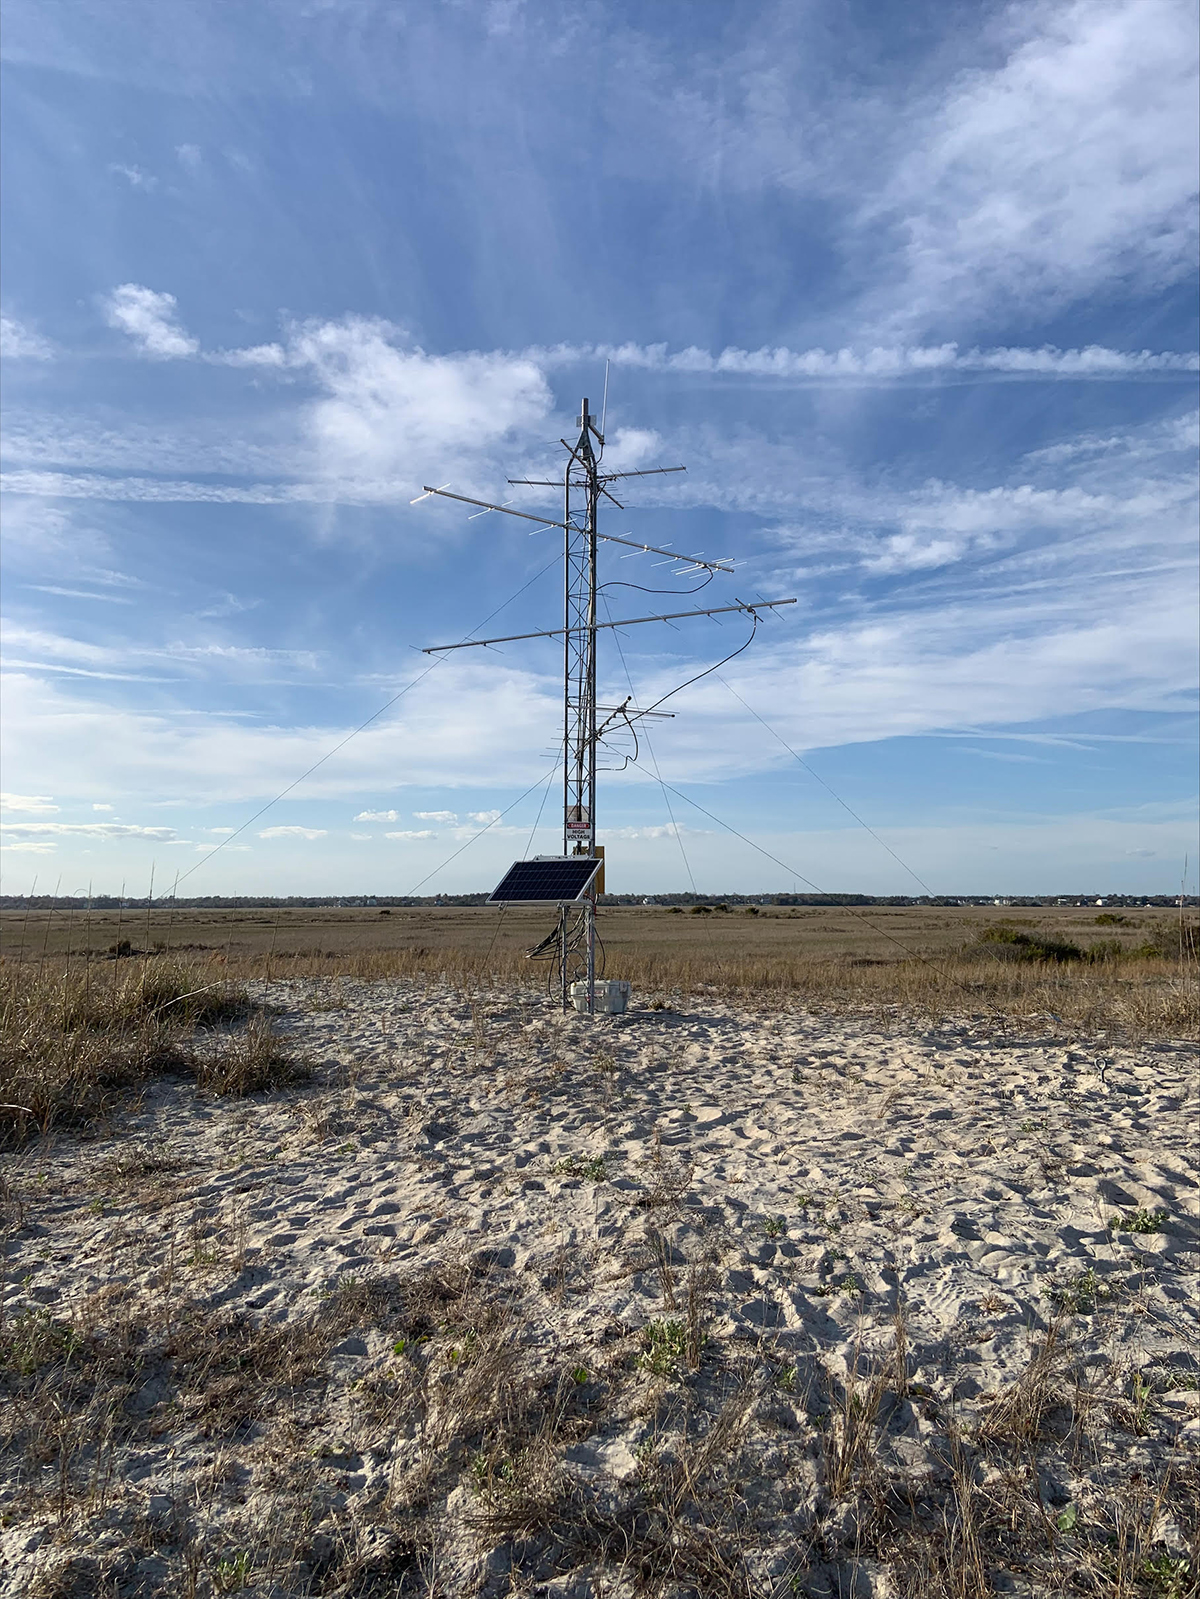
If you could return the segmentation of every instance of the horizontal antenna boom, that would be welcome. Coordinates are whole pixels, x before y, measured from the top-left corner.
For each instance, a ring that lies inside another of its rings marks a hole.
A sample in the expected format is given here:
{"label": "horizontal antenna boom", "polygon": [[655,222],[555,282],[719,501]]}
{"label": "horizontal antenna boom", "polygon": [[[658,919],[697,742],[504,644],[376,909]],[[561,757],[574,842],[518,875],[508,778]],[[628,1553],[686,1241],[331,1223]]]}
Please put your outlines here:
{"label": "horizontal antenna boom", "polygon": [[[668,613],[604,623],[596,623],[591,630],[597,630],[727,613],[731,612],[754,613],[760,610],[780,607],[796,603],[795,597],[768,602],[742,603],[727,606],[690,610],[678,613]],[[470,647],[480,647],[541,637],[559,637],[570,631],[586,631],[582,628],[576,629],[560,628],[482,640],[467,641],[446,646],[426,647],[422,653],[440,653]]]}

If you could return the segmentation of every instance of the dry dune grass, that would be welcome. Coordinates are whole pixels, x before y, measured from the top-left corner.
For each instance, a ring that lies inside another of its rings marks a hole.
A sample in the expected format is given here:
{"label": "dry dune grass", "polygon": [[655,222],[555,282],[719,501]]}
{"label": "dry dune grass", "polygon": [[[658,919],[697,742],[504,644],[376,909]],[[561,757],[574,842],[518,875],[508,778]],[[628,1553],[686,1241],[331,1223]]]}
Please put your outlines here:
{"label": "dry dune grass", "polygon": [[[545,983],[547,968],[526,958],[530,929],[519,916],[504,938],[505,917],[481,911],[455,915],[448,929],[432,916],[409,913],[409,936],[400,947],[382,946],[378,919],[366,924],[378,947],[362,936],[363,919],[351,924],[357,936],[338,951],[305,948],[294,924],[282,950],[276,928],[265,948],[175,948],[106,959],[89,947],[70,949],[71,930],[60,925],[55,940],[22,926],[18,951],[37,958],[13,960],[15,923],[6,926],[8,956],[0,965],[0,1124],[47,1129],[53,1122],[93,1120],[129,1091],[158,1073],[191,1072],[212,1092],[241,1094],[284,1084],[298,1069],[273,1038],[269,1018],[253,1013],[243,985],[256,979],[342,976],[351,980],[428,979],[475,990],[498,983],[536,986]],[[1195,1037],[1200,1025],[1194,931],[1161,916],[1135,958],[1108,938],[1093,946],[1091,959],[1026,958],[1014,921],[972,927],[969,942],[950,942],[936,917],[932,922],[945,948],[898,956],[896,934],[852,922],[843,938],[850,949],[875,948],[875,955],[830,950],[829,916],[817,917],[818,933],[782,949],[779,930],[727,916],[710,929],[661,913],[624,924],[615,919],[612,962],[640,993],[662,1004],[700,992],[828,1013],[907,1016],[925,1021],[966,1014],[986,1019],[999,1031],[1028,1024],[1143,1039]],[[917,923],[893,919],[911,948]],[[1049,937],[1033,953],[1070,947]],[[159,942],[148,924],[145,942]],[[432,927],[430,943],[415,940]],[[259,916],[260,933],[272,924]]]}
{"label": "dry dune grass", "polygon": [[[924,1019],[969,1014],[992,1019],[999,1028],[1029,1020],[1081,1030],[1108,1030],[1130,1037],[1194,1037],[1200,1018],[1195,964],[1151,957],[1128,963],[1003,962],[985,948],[948,956],[860,964],[842,959],[748,956],[718,948],[680,955],[622,949],[618,967],[640,994],[671,998],[706,991],[773,1004],[796,1005],[834,1012],[902,1012]],[[268,967],[274,977],[343,975],[357,980],[430,977],[472,988],[500,981],[540,984],[545,976],[519,953],[498,955],[471,950],[365,952],[334,961],[310,957],[272,958]],[[265,975],[269,963],[254,959],[235,968],[241,975]]]}
{"label": "dry dune grass", "polygon": [[[969,1014],[991,1019],[1001,1029],[1009,1020],[1139,1037],[1191,1037],[1200,1029],[1196,925],[1164,907],[1119,913],[1091,908],[891,907],[804,907],[739,910],[718,905],[705,913],[625,906],[602,908],[599,924],[609,971],[629,979],[642,996],[666,998],[705,991],[787,1006],[799,1004],[832,1012],[905,1013],[923,1019]],[[548,968],[525,957],[553,919],[553,911],[472,907],[173,910],[168,903],[146,913],[6,912],[0,918],[5,965],[77,972],[128,964],[139,976],[116,985],[129,994],[144,986],[147,961],[172,981],[186,970],[197,988],[256,978],[344,976],[351,979],[426,978],[476,988],[493,983],[544,984]],[[128,963],[110,959],[119,946],[132,952]]]}
{"label": "dry dune grass", "polygon": [[[40,1516],[59,1529],[63,1557],[25,1592],[42,1599],[110,1594],[358,1596],[622,1595],[674,1599],[775,1599],[840,1592],[919,1599],[992,1599],[996,1570],[1020,1574],[1022,1593],[1109,1599],[1189,1599],[1195,1558],[1163,1551],[1163,1518],[1195,1531],[1200,1503],[1194,1463],[1114,1475],[1081,1507],[1046,1501],[1042,1474],[1073,1454],[1111,1462],[1111,1386],[1081,1377],[1067,1328],[1055,1326],[978,1425],[942,1408],[908,1379],[902,1319],[891,1352],[873,1367],[857,1356],[845,1374],[810,1361],[797,1394],[797,1368],[706,1345],[696,1362],[652,1371],[635,1338],[584,1370],[565,1347],[550,1366],[526,1348],[530,1310],[509,1275],[476,1257],[413,1276],[343,1281],[317,1309],[268,1327],[176,1295],[149,1306],[103,1292],[62,1320],[40,1310],[7,1321],[0,1335],[6,1409],[0,1444],[15,1477],[5,1516]],[[154,1500],[107,1539],[124,1457],[145,1455],[179,1432],[202,1439],[206,1463],[190,1513]],[[763,1472],[780,1454],[776,1439],[804,1446],[796,1426],[808,1427],[816,1460],[813,1495],[791,1506],[797,1531],[790,1565],[764,1587],[749,1556],[765,1511],[788,1514],[790,1500]],[[567,1454],[619,1415],[640,1417],[645,1443],[617,1482],[570,1473]],[[352,1478],[398,1438],[407,1440],[370,1517],[328,1515],[330,1480]],[[382,1332],[396,1353],[388,1373],[346,1386],[337,1351]],[[922,1416],[932,1465],[921,1473],[897,1469],[887,1444]],[[442,1508],[455,1497],[474,1551],[470,1577],[446,1547]],[[272,1513],[259,1521],[235,1488],[250,1466]],[[146,1553],[166,1549],[161,1586],[146,1574]]]}
{"label": "dry dune grass", "polygon": [[[1183,1403],[1195,1397],[1195,1356],[1127,1364],[1128,1351],[1188,1316],[1153,1285],[1176,1286],[1187,1215],[1140,1191],[1109,1203],[1088,1269],[1025,1298],[1001,1276],[947,1324],[907,1297],[902,1276],[916,1242],[972,1271],[989,1246],[1035,1258],[1016,1201],[977,1240],[965,1201],[931,1224],[955,1169],[969,1198],[1040,1158],[1045,1174],[1020,1179],[1048,1213],[1104,1153],[1123,1114],[1127,1145],[1151,1143],[1182,1114],[1178,1039],[1196,1023],[1189,959],[1108,954],[1089,961],[1000,955],[973,930],[918,958],[785,947],[779,929],[744,945],[716,929],[619,941],[618,966],[650,1004],[737,1009],[746,1055],[721,1044],[690,1067],[670,1011],[602,1036],[575,1025],[532,1043],[526,929],[507,945],[479,920],[473,938],[399,948],[178,950],[104,960],[51,947],[0,967],[0,1088],[11,1173],[0,1186],[0,1220],[12,1271],[0,1314],[0,1594],[334,1599],[589,1599],[985,1599],[1000,1592],[1093,1599],[1191,1599],[1200,1567],[1200,1476]],[[999,1119],[957,1135],[963,1158],[935,1181],[906,1149],[889,1181],[869,1179],[901,1112],[936,1111],[918,1136],[945,1140],[1010,1032],[1012,1089],[994,1089]],[[696,1129],[703,1096],[759,1141],[794,1099],[790,1130],[715,1170]],[[793,1173],[789,1200],[743,1197],[786,1161],[799,1129],[827,1115],[823,1179]],[[300,1295],[307,1255],[353,1236],[366,1254]],[[1097,1109],[1107,1065],[1063,1066],[1086,1031],[1106,1034],[1114,1098]],[[896,1285],[868,1278],[851,1239],[874,1226]],[[593,1223],[586,1249],[557,1244],[562,1209],[578,1201]],[[804,1331],[757,1316],[760,1298],[801,1307]],[[977,1338],[1021,1352],[1009,1365],[972,1365]],[[469,1144],[473,1115],[509,1118],[486,1148]],[[801,1010],[818,1016],[794,1060],[784,1034]],[[89,1280],[71,1261],[82,1238],[108,1261]],[[897,1076],[918,1039],[931,1056],[907,1090]],[[1083,1248],[1074,1209],[1053,1222],[1072,1252]],[[1137,1079],[1114,1039],[1145,1042]],[[498,1244],[496,1226],[528,1238],[528,1254]],[[358,1065],[335,1058],[345,1036],[363,1042]],[[573,1141],[538,1145],[557,1117]],[[236,1101],[283,1088],[245,1112]]]}
{"label": "dry dune grass", "polygon": [[167,957],[136,962],[5,964],[0,968],[0,1127],[20,1138],[61,1125],[86,1125],[102,1118],[154,1077],[172,1073],[191,1074],[202,1089],[219,1094],[243,1095],[285,1085],[303,1075],[303,1064],[292,1059],[273,1034],[269,1018],[251,1004],[244,989],[210,966]]}

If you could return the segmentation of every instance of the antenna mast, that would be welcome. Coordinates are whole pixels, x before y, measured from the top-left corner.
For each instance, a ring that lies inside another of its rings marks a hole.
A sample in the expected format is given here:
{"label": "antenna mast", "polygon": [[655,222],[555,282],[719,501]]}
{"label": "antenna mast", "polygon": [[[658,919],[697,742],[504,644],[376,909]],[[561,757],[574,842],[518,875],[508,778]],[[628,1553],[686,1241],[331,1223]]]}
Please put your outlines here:
{"label": "antenna mast", "polygon": [[[597,694],[597,633],[604,629],[738,611],[756,619],[796,600],[755,600],[599,623],[597,616],[599,542],[620,544],[635,552],[659,555],[678,565],[677,577],[701,571],[732,573],[729,563],[646,544],[637,539],[598,532],[597,515],[601,495],[623,508],[608,486],[620,479],[666,474],[684,470],[681,466],[603,473],[599,467],[605,441],[584,397],[576,422],[579,432],[576,444],[560,440],[568,454],[563,483],[564,511],[562,523],[540,514],[488,502],[427,484],[413,504],[435,495],[480,508],[479,513],[497,512],[564,532],[564,627],[489,639],[469,639],[453,645],[426,647],[426,654],[562,635],[564,640],[563,797],[563,856],[515,864],[488,903],[555,900],[559,905],[559,925],[535,954],[557,942],[562,1006],[571,1009],[574,985],[586,983],[586,1012],[593,1015],[596,1007],[596,900],[602,884],[603,860],[596,846]],[[626,712],[627,703],[618,710],[626,722],[664,714],[654,710]],[[551,479],[509,478],[509,484],[557,487]]]}
{"label": "antenna mast", "polygon": [[[566,465],[564,481],[564,854],[593,855],[595,846],[596,721],[597,515],[601,489],[593,437],[603,449],[604,440],[589,411],[589,401],[585,396],[577,422],[580,432]],[[561,979],[564,1009],[569,1001],[573,965],[588,986],[587,1010],[594,1011],[595,963],[595,889],[574,907],[565,905],[560,909]]]}

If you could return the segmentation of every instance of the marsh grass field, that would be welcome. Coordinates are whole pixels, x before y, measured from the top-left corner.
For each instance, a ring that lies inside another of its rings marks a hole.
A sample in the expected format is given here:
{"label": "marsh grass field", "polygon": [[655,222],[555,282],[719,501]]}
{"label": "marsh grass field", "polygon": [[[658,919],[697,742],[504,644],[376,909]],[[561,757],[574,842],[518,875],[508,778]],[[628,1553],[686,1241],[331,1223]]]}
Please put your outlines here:
{"label": "marsh grass field", "polygon": [[[845,1006],[916,1007],[927,1014],[977,1009],[1000,1016],[1051,1014],[1069,1024],[1186,1036],[1196,1031],[1196,913],[1156,907],[1116,911],[1092,907],[725,907],[717,900],[711,909],[603,906],[598,919],[609,974],[629,978],[645,996],[696,988]],[[153,910],[0,912],[0,951],[11,968],[104,961],[121,945],[136,959],[153,952],[234,977],[312,976],[399,977],[427,975],[469,982],[506,979],[538,985],[545,970],[524,957],[553,923],[553,910],[493,907],[177,909],[161,901]]]}
{"label": "marsh grass field", "polygon": [[165,906],[120,912],[4,913],[0,1074],[5,1278],[0,1323],[0,1592],[34,1596],[543,1596],[558,1599],[1083,1595],[1181,1599],[1198,1591],[1200,1517],[1194,930],[1173,911],[1005,907],[602,911],[608,971],[634,981],[634,1006],[621,1018],[564,1017],[546,998],[544,967],[524,959],[549,917],[471,908],[202,911]]}

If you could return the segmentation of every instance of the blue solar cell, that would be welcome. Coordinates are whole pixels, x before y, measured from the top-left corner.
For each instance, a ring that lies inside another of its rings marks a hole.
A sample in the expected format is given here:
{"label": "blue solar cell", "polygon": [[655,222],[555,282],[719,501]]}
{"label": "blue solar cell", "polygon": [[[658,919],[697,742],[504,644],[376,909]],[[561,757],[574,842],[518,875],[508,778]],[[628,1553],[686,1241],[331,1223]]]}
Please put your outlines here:
{"label": "blue solar cell", "polygon": [[563,902],[576,900],[587,890],[601,863],[596,857],[572,856],[557,859],[515,862],[489,897],[488,903],[511,903],[523,901],[542,901]]}

